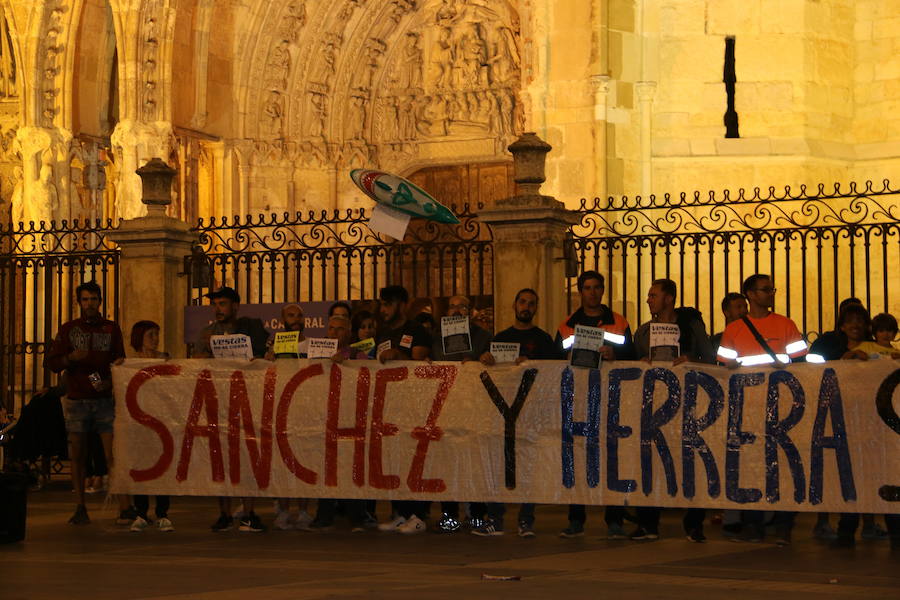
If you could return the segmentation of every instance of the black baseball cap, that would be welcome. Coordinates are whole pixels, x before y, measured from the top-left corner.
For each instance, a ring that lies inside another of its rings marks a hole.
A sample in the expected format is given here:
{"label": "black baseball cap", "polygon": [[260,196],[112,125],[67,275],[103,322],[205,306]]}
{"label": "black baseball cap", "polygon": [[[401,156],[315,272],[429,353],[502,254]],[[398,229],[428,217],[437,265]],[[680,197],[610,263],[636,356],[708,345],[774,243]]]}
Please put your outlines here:
{"label": "black baseball cap", "polygon": [[236,303],[240,303],[240,295],[232,288],[227,286],[223,286],[204,295],[206,297],[210,299],[222,298],[226,298]]}

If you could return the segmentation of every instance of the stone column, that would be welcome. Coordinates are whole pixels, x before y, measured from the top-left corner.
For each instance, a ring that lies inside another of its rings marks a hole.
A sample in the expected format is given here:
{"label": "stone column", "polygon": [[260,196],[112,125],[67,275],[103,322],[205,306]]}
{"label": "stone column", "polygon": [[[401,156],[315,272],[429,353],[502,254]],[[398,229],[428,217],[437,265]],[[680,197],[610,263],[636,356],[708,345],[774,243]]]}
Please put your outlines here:
{"label": "stone column", "polygon": [[177,358],[185,356],[186,347],[183,342],[184,308],[187,304],[186,280],[179,276],[184,266],[184,257],[190,254],[198,235],[191,232],[188,224],[164,214],[170,202],[171,181],[176,172],[158,158],[154,158],[136,172],[141,178],[143,186],[142,202],[146,207],[148,215],[123,221],[119,229],[111,233],[110,237],[119,245],[121,252],[119,269],[121,306],[120,311],[120,324],[126,339],[134,323],[141,320],[152,320],[161,325],[160,348]]}
{"label": "stone column", "polygon": [[567,229],[579,220],[577,214],[565,209],[564,205],[553,197],[540,195],[540,186],[545,181],[544,168],[546,155],[552,148],[533,133],[526,133],[508,147],[514,158],[515,179],[519,193],[515,196],[498,200],[478,215],[481,221],[490,225],[493,235],[494,269],[493,267],[495,324],[498,331],[511,325],[514,319],[513,303],[517,291],[526,287],[534,288],[540,297],[535,323],[553,335],[559,322],[566,316],[564,243]]}

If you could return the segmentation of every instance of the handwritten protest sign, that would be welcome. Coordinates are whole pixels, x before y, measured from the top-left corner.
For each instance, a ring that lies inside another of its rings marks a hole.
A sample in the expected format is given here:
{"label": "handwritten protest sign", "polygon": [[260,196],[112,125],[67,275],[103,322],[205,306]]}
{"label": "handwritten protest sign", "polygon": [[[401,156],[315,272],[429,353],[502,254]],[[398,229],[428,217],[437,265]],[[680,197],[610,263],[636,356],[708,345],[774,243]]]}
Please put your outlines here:
{"label": "handwritten protest sign", "polygon": [[445,363],[348,361],[340,365],[312,360],[242,363],[197,359],[161,361],[132,359],[112,368],[116,403],[113,493],[446,500],[697,507],[824,512],[896,513],[900,507],[900,364],[892,360],[858,361],[737,369],[687,363],[669,369],[626,360],[606,363],[601,370],[574,369],[561,361],[529,361],[526,365],[485,367],[479,363]]}

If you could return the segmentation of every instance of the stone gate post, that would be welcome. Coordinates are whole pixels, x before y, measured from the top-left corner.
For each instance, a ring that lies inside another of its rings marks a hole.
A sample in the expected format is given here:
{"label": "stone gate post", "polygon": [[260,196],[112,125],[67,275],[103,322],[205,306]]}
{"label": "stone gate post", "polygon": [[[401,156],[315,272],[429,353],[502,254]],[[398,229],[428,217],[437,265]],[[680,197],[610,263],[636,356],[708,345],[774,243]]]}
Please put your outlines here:
{"label": "stone gate post", "polygon": [[493,235],[494,267],[493,271],[494,291],[495,330],[500,331],[511,325],[514,319],[513,303],[517,291],[526,287],[534,288],[539,294],[539,304],[534,323],[555,336],[556,327],[566,315],[565,279],[565,242],[567,229],[579,220],[578,216],[554,198],[540,194],[540,186],[545,180],[545,155],[553,148],[533,133],[526,133],[508,147],[514,158],[514,178],[519,187],[517,195],[496,201],[492,206],[478,213],[480,220],[490,225]]}
{"label": "stone gate post", "polygon": [[160,349],[168,352],[175,358],[184,357],[186,349],[183,342],[184,308],[187,304],[187,294],[184,280],[178,276],[184,265],[184,256],[189,255],[198,235],[191,232],[188,224],[164,214],[171,201],[170,190],[175,171],[158,158],[154,158],[135,172],[141,177],[143,187],[142,202],[147,206],[148,215],[123,221],[119,229],[109,236],[119,245],[121,253],[119,269],[120,277],[120,322],[127,345],[129,332],[135,322],[146,319],[158,322],[161,327]]}

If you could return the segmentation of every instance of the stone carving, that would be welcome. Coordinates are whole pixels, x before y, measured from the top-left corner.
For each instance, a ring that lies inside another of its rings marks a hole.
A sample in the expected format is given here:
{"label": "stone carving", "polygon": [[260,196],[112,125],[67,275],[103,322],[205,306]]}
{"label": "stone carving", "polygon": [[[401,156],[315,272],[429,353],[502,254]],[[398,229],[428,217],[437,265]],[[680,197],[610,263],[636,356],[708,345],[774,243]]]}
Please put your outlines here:
{"label": "stone carving", "polygon": [[365,49],[367,60],[359,79],[363,88],[370,89],[373,87],[375,73],[380,65],[380,61],[386,49],[384,42],[376,38],[371,38],[366,43]]}
{"label": "stone carving", "polygon": [[310,99],[309,112],[310,117],[309,121],[308,136],[312,138],[320,139],[324,139],[325,123],[328,115],[326,97],[323,93],[311,92],[309,94]]}
{"label": "stone carving", "polygon": [[23,170],[21,166],[15,166],[13,173],[13,179],[14,183],[13,192],[11,198],[11,223],[21,223],[25,221],[24,190],[24,181]]}
{"label": "stone carving", "polygon": [[43,73],[44,77],[41,87],[41,121],[44,126],[51,127],[58,112],[56,101],[59,89],[56,83],[57,76],[60,72],[59,57],[62,51],[61,41],[64,37],[64,29],[69,24],[63,20],[66,9],[62,1],[57,0],[48,4],[49,12],[49,18],[45,36],[42,42],[42,53],[44,58]]}
{"label": "stone carving", "polygon": [[487,60],[485,43],[481,35],[479,25],[472,23],[467,32],[463,33],[457,40],[457,56],[461,58],[458,74],[458,86],[463,88],[483,86],[487,84],[486,74],[483,66]]}
{"label": "stone carving", "polygon": [[301,30],[306,23],[307,17],[306,4],[306,0],[296,0],[287,5],[286,12],[281,18],[281,22],[278,29],[279,36],[281,40],[292,44],[297,42]]}
{"label": "stone carving", "polygon": [[159,0],[147,0],[143,12],[146,16],[142,24],[141,34],[142,38],[141,52],[142,60],[142,76],[143,88],[141,94],[141,115],[144,121],[155,121],[158,116],[157,90],[158,68],[158,57],[160,25],[158,21],[159,16],[162,12]]}
{"label": "stone carving", "polygon": [[350,105],[348,109],[346,119],[345,138],[348,140],[365,140],[364,134],[366,129],[367,113],[367,97],[361,94],[352,96]]}
{"label": "stone carving", "polygon": [[282,41],[273,47],[267,62],[264,78],[267,87],[271,89],[284,90],[287,88],[287,84],[291,67],[291,57],[288,41]]}
{"label": "stone carving", "polygon": [[263,130],[266,135],[277,137],[281,137],[283,130],[284,102],[282,95],[278,92],[274,90],[270,92],[269,97],[264,107],[264,115],[262,120]]}
{"label": "stone carving", "polygon": [[453,80],[454,49],[451,43],[451,30],[442,26],[438,31],[437,38],[431,48],[430,63],[431,69],[432,83],[435,88],[442,89],[447,89],[451,87]]}
{"label": "stone carving", "polygon": [[0,16],[0,98],[12,98],[17,96],[17,79],[18,75],[7,22],[4,16]]}
{"label": "stone carving", "polygon": [[519,53],[514,34],[510,28],[504,25],[499,25],[492,30],[490,45],[490,56],[488,60],[488,66],[490,74],[489,78],[492,85],[503,85],[509,83],[513,79],[517,77],[521,59]]}
{"label": "stone carving", "polygon": [[405,46],[403,52],[402,61],[400,65],[399,77],[397,81],[397,87],[401,89],[422,89],[422,74],[424,63],[423,53],[419,43],[420,35],[415,32],[407,32],[406,37]]}

